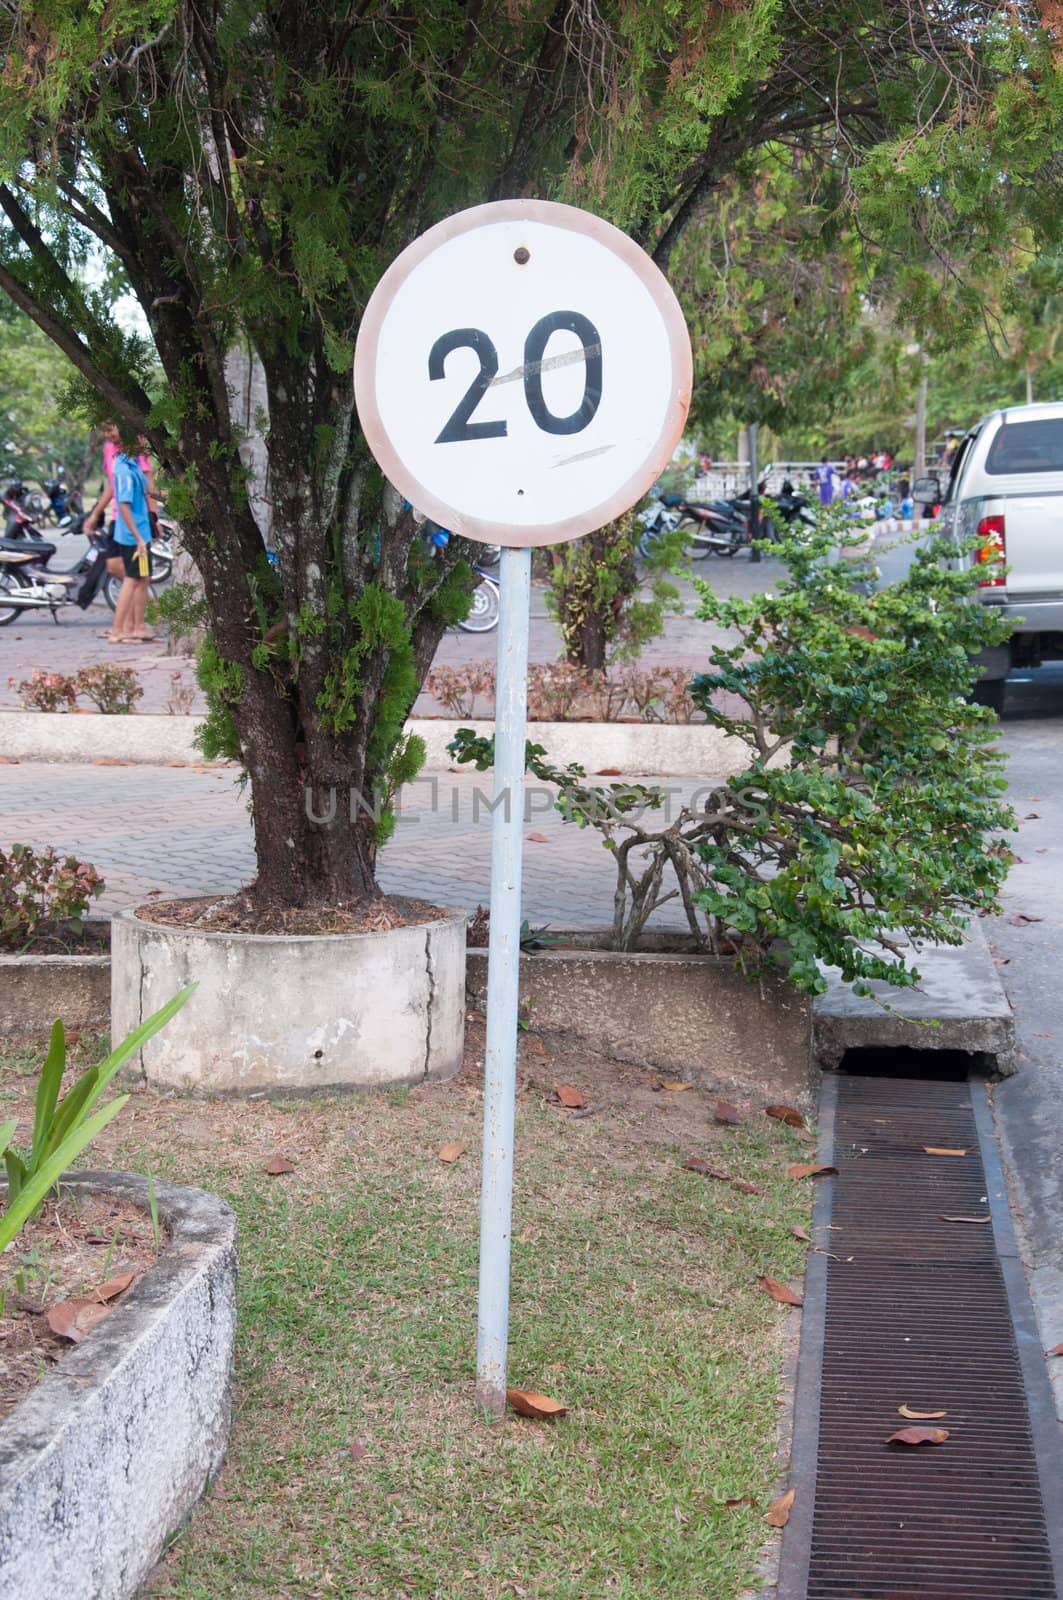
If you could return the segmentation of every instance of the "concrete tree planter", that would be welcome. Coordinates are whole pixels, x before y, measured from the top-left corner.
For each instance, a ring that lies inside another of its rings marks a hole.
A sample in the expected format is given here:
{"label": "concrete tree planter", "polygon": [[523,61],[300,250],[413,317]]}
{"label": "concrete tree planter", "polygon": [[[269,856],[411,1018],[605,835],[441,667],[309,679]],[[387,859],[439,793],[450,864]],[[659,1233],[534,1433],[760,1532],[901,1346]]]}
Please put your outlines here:
{"label": "concrete tree planter", "polygon": [[[171,1245],[108,1319],[66,1356],[0,1426],[0,1592],[26,1600],[125,1600],[136,1591],[221,1464],[229,1429],[231,1372],[236,1315],[236,1220],[227,1205],[199,1190],[156,1183],[157,1209],[172,1233]],[[147,1181],[124,1173],[81,1173],[63,1178],[64,1189],[115,1195],[148,1208]]]}
{"label": "concrete tree planter", "polygon": [[129,1072],[153,1087],[205,1094],[294,1093],[383,1086],[447,1078],[460,1068],[464,1041],[465,983],[465,912],[448,912],[440,918],[384,931],[334,935],[248,935],[153,923],[135,910],[116,913],[112,923],[111,1035],[121,1039],[191,980],[200,985],[186,1007],[130,1061]]}
{"label": "concrete tree planter", "polygon": [[[616,953],[605,948],[605,933],[558,933],[569,949],[550,948],[521,955],[521,999],[529,1009],[529,1027],[555,1049],[591,1049],[707,1088],[808,1106],[815,1077],[810,1051],[809,1003],[781,974],[769,973],[759,985],[744,978],[732,961],[681,950],[682,938],[648,934],[639,953]],[[486,1000],[487,950],[468,951],[468,991],[471,1002],[481,1006]]]}
{"label": "concrete tree planter", "polygon": [[43,955],[30,951],[22,955],[0,955],[0,1038],[26,1038],[46,1034],[57,1017],[61,1017],[68,1032],[88,1028],[107,1028],[109,1017],[110,993],[109,918],[86,918],[86,932],[99,943],[99,954]]}

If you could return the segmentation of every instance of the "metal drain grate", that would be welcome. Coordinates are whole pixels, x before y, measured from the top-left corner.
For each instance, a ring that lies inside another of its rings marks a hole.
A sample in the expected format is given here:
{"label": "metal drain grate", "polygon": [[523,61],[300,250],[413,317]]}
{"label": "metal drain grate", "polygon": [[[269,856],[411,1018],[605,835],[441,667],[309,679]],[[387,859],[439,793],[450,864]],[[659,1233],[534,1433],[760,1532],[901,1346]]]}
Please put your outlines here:
{"label": "metal drain grate", "polygon": [[[840,1175],[817,1201],[816,1241],[840,1260],[814,1256],[808,1279],[794,1456],[795,1512],[784,1545],[779,1600],[1060,1600],[1053,1561],[1062,1454],[1039,1349],[1031,1346],[1029,1316],[994,1150],[980,1145],[978,1124],[988,1117],[983,1086],[904,1079],[834,1078],[833,1159]],[[897,1412],[902,1403],[918,1411],[945,1411],[949,1439],[940,1446],[886,1447],[887,1437],[907,1423]],[[928,1156],[923,1146],[967,1150],[964,1156]],[[992,1208],[993,1224],[946,1222],[944,1217],[986,1217]],[[815,1279],[825,1284],[825,1310],[817,1321]],[[1052,1517],[1047,1519],[1045,1495],[1051,1473]]]}

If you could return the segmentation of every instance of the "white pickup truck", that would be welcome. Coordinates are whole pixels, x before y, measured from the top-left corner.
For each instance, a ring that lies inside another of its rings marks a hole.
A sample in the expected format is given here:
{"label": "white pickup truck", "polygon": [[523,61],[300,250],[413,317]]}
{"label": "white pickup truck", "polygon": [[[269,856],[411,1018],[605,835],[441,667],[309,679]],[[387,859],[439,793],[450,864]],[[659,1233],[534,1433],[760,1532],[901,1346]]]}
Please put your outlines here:
{"label": "white pickup truck", "polygon": [[947,481],[931,478],[917,480],[912,490],[918,501],[941,504],[942,531],[962,539],[975,536],[982,542],[971,560],[986,567],[987,576],[977,591],[981,603],[999,608],[1015,624],[1008,643],[985,651],[976,659],[981,675],[972,697],[999,712],[1003,711],[1006,675],[1014,667],[1037,667],[1046,659],[1063,659],[1063,402],[1010,407],[992,412],[962,438],[948,470]]}

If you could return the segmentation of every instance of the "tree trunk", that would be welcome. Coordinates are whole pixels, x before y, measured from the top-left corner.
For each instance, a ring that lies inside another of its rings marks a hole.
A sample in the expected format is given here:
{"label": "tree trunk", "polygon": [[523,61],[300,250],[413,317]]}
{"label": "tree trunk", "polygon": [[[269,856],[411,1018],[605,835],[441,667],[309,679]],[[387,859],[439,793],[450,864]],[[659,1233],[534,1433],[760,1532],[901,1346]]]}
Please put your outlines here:
{"label": "tree trunk", "polygon": [[919,354],[919,379],[916,402],[913,479],[925,476],[927,455],[926,425],[927,420],[928,382],[929,357],[925,347],[921,347]]}
{"label": "tree trunk", "polygon": [[588,612],[579,625],[567,638],[566,659],[591,671],[604,670],[606,664],[607,634],[605,620],[595,612]]}
{"label": "tree trunk", "polygon": [[1034,403],[1033,373],[1031,365],[1028,360],[1025,367],[1026,403],[1030,404]]}

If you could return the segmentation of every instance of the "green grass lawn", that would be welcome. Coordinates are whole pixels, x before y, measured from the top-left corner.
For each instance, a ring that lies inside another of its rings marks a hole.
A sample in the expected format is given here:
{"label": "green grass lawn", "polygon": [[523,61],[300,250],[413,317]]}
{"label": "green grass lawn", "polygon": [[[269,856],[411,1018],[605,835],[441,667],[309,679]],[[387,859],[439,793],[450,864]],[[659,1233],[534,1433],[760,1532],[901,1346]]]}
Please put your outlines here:
{"label": "green grass lawn", "polygon": [[[275,1596],[479,1600],[528,1595],[540,1600],[729,1600],[750,1583],[779,1469],[775,1459],[784,1329],[793,1317],[757,1288],[757,1274],[794,1279],[804,1255],[787,1226],[807,1220],[808,1188],[784,1177],[786,1162],[808,1156],[795,1134],[754,1110],[742,1128],[714,1127],[711,1098],[695,1092],[650,1094],[645,1075],[588,1058],[530,1059],[519,1099],[509,1382],[562,1399],[571,1409],[556,1425],[509,1416],[501,1426],[485,1423],[473,1405],[481,1093],[471,1073],[448,1086],[324,1101],[206,1105],[137,1094],[91,1159],[211,1188],[232,1203],[240,1220],[240,1312],[233,1430],[226,1468],[149,1583],[154,1600],[257,1600]],[[607,1109],[576,1120],[553,1105],[549,1086],[561,1075]],[[764,1188],[749,1196],[680,1167],[697,1153]],[[31,1057],[11,1059],[1,1080],[4,1102],[29,1102]],[[438,1161],[439,1147],[457,1138],[469,1147],[453,1166]],[[261,1169],[280,1152],[296,1170],[272,1179]]]}

